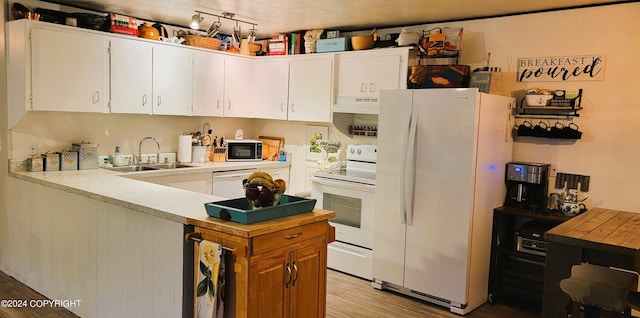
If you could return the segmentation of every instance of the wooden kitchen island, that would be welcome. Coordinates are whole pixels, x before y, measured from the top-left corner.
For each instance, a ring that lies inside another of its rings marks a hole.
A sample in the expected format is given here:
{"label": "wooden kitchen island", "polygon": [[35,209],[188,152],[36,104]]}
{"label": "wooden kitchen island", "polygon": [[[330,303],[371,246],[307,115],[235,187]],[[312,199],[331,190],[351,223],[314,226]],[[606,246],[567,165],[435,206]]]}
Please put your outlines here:
{"label": "wooden kitchen island", "polygon": [[[245,225],[213,218],[195,219],[188,219],[188,223],[196,226],[194,232],[188,233],[186,238],[197,242],[202,239],[217,243],[232,251],[228,256],[225,263],[227,267],[226,282],[225,317],[325,317],[326,286],[327,244],[335,241],[335,232],[327,220],[335,216],[335,212],[317,209],[311,212]],[[198,255],[198,244],[195,244],[194,259],[194,272],[196,281],[199,266]],[[194,281],[194,293],[198,282]]]}
{"label": "wooden kitchen island", "polygon": [[553,318],[566,316],[565,307],[570,301],[569,297],[559,288],[559,281],[571,275],[571,266],[585,262],[597,265],[615,267],[638,272],[640,268],[640,213],[627,212],[600,208],[594,208],[557,226],[545,233],[545,238],[548,242],[544,280],[543,307],[542,317]]}

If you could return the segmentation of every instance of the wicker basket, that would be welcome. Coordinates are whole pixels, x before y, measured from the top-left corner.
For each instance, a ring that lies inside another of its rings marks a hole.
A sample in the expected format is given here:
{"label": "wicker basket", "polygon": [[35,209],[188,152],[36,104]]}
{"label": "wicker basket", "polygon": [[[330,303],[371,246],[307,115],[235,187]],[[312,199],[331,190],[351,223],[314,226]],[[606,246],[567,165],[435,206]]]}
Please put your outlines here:
{"label": "wicker basket", "polygon": [[183,36],[186,45],[215,50],[219,50],[222,42],[220,39],[208,37],[200,36]]}

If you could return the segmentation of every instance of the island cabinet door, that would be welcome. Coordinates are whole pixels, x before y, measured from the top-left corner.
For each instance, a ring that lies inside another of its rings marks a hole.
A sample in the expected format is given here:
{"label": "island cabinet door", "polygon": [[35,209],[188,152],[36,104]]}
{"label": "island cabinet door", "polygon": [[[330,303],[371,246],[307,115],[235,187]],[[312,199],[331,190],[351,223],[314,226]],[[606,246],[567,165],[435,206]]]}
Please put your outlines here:
{"label": "island cabinet door", "polygon": [[293,252],[291,255],[292,273],[290,296],[290,313],[289,317],[324,317],[325,313],[326,287],[326,247],[324,243],[319,243]]}
{"label": "island cabinet door", "polygon": [[266,258],[260,257],[260,261],[252,262],[249,269],[248,297],[249,317],[273,318],[278,317],[324,317],[326,296],[326,242],[324,236],[319,236],[293,245],[279,253],[270,253]]}

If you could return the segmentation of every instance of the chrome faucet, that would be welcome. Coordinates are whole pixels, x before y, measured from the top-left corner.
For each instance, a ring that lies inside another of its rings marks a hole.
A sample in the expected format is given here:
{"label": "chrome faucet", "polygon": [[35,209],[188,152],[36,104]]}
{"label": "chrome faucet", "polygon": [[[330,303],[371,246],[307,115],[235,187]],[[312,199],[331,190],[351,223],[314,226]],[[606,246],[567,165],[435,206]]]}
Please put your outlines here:
{"label": "chrome faucet", "polygon": [[160,158],[159,154],[160,148],[160,144],[158,140],[152,137],[145,137],[140,141],[139,146],[138,162],[139,164],[142,163],[141,148],[142,144],[144,140],[153,140],[157,144],[156,163],[159,163],[159,158]]}

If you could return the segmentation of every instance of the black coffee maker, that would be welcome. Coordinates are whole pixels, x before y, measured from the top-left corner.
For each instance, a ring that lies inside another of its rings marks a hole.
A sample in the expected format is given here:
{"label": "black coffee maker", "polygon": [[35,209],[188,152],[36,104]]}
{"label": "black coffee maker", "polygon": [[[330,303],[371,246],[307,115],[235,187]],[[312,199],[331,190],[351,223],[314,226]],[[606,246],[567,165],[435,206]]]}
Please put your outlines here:
{"label": "black coffee maker", "polygon": [[544,210],[547,204],[548,188],[548,175],[551,164],[522,162],[511,162],[506,165],[505,181],[506,187],[506,196],[504,206],[533,210]]}

